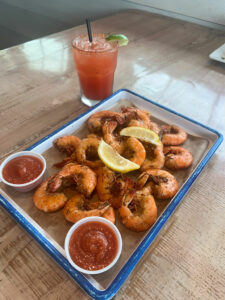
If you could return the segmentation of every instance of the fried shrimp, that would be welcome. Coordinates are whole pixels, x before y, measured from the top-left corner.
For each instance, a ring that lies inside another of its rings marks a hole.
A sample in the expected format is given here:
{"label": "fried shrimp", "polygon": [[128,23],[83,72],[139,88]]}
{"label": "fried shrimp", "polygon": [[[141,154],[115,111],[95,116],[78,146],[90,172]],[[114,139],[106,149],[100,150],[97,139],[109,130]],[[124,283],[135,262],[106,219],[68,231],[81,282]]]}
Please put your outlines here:
{"label": "fried shrimp", "polygon": [[165,155],[165,166],[169,169],[173,170],[184,169],[189,167],[192,165],[193,159],[192,154],[187,150],[181,147],[175,146],[171,146],[169,147],[165,147],[163,151]]}
{"label": "fried shrimp", "polygon": [[76,150],[80,143],[80,139],[78,137],[70,135],[66,136],[64,136],[57,139],[53,143],[56,148],[61,152],[66,154],[68,156],[61,161],[54,164],[55,167],[60,168],[71,162],[75,162],[76,160],[75,150]]}
{"label": "fried shrimp", "polygon": [[139,177],[137,183],[137,189],[141,189],[146,186],[146,184],[151,186],[153,194],[156,198],[162,200],[172,198],[177,192],[179,188],[178,183],[176,179],[173,175],[168,172],[164,170],[154,169],[149,169],[142,173]]}
{"label": "fried shrimp", "polygon": [[115,224],[116,218],[115,211],[113,207],[111,206],[104,212],[105,213],[101,216],[107,219],[113,223],[114,224]]}
{"label": "fried shrimp", "polygon": [[52,193],[48,191],[48,187],[49,181],[53,179],[54,175],[43,182],[36,190],[33,195],[33,201],[35,205],[38,209],[43,211],[46,212],[52,212],[56,211],[60,209],[64,206],[67,201],[67,199],[66,195],[62,192],[56,193]]}
{"label": "fried shrimp", "polygon": [[178,127],[174,125],[164,125],[161,127],[162,139],[162,143],[165,145],[179,145],[183,143],[184,143],[187,138],[187,135],[185,131]]}
{"label": "fried shrimp", "polygon": [[137,164],[141,166],[144,161],[146,156],[146,153],[144,147],[140,141],[138,139],[131,137],[116,136],[115,137],[114,132],[117,126],[117,123],[113,121],[109,121],[111,122],[106,122],[103,127],[104,140],[113,147],[114,150],[124,157]]}
{"label": "fried shrimp", "polygon": [[122,206],[119,208],[118,212],[120,216],[122,222],[127,228],[137,232],[144,231],[150,228],[155,222],[157,218],[157,209],[155,201],[153,195],[147,195],[144,193],[136,193],[135,191],[131,191],[126,195],[124,197]]}
{"label": "fried shrimp", "polygon": [[98,148],[100,141],[100,139],[93,137],[88,137],[90,138],[82,139],[80,143],[76,150],[76,155],[77,161],[81,164],[87,165],[87,166],[91,168],[95,168],[99,167],[103,165],[102,161],[99,159],[98,152]]}
{"label": "fried shrimp", "polygon": [[147,128],[150,128],[150,113],[146,111],[133,107],[122,107],[121,109],[125,117],[126,126],[130,127],[131,126],[135,126]]}
{"label": "fried shrimp", "polygon": [[59,138],[54,141],[54,145],[59,151],[64,153],[68,156],[71,156],[74,152],[78,146],[80,142],[80,138],[76,137],[77,136],[67,135],[69,136],[64,136]]}
{"label": "fried shrimp", "polygon": [[96,133],[98,134],[102,132],[102,127],[105,121],[110,120],[110,121],[114,120],[115,121],[119,124],[121,125],[124,124],[124,118],[122,114],[117,112],[107,111],[99,111],[101,112],[97,112],[90,116],[88,120],[88,128],[90,132]]}
{"label": "fried shrimp", "polygon": [[160,133],[160,128],[157,123],[156,123],[152,121],[150,121],[149,129],[153,131],[158,134]]}
{"label": "fried shrimp", "polygon": [[123,144],[122,150],[120,154],[127,159],[141,166],[143,163],[146,157],[146,152],[144,147],[141,142],[137,139],[132,137],[130,137],[126,139],[126,140]]}
{"label": "fried shrimp", "polygon": [[147,111],[141,110],[134,107],[128,107],[126,108],[122,107],[121,109],[123,112],[125,116],[126,124],[129,127],[134,126],[146,128],[151,130],[159,134],[160,130],[159,126],[154,122],[150,120],[150,113]]}
{"label": "fried shrimp", "polygon": [[132,189],[134,184],[130,179],[125,177],[121,174],[117,174],[108,168],[107,167],[103,167],[98,169],[97,174],[97,181],[96,190],[100,201],[106,202],[106,201],[111,203],[113,207],[117,208],[121,206],[123,197],[128,190]]}
{"label": "fried shrimp", "polygon": [[96,175],[89,167],[71,163],[67,165],[59,172],[57,174],[51,181],[49,184],[49,189],[51,192],[55,192],[59,190],[61,188],[71,186],[75,186],[77,191],[86,196],[89,196],[93,191],[95,189],[97,180]]}
{"label": "fried shrimp", "polygon": [[85,137],[88,138],[96,138],[100,140],[101,140],[101,137],[99,135],[92,133],[89,134]]}
{"label": "fried shrimp", "polygon": [[115,213],[113,209],[108,202],[96,202],[92,203],[91,200],[86,198],[83,194],[78,193],[69,199],[65,206],[63,210],[64,217],[69,221],[73,223],[75,223],[80,220],[86,217],[95,216],[105,217],[107,219],[114,223],[115,223]]}
{"label": "fried shrimp", "polygon": [[113,147],[113,149],[119,153],[121,153],[122,149],[123,137],[115,134],[115,131],[117,127],[117,122],[115,121],[106,121],[103,126],[102,129],[103,133],[103,137],[106,143],[107,143]]}
{"label": "fried shrimp", "polygon": [[146,151],[146,158],[144,162],[141,167],[141,170],[144,171],[151,168],[161,169],[164,165],[165,159],[163,151],[163,144],[161,143],[162,144],[158,146],[148,143],[143,143],[144,147]]}

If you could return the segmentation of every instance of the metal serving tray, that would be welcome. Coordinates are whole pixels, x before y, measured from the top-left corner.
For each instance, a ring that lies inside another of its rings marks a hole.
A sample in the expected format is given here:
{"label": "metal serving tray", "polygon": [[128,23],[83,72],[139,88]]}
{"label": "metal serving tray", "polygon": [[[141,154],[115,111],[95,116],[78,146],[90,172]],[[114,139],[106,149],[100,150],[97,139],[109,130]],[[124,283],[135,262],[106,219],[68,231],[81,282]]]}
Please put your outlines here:
{"label": "metal serving tray", "polygon": [[62,159],[61,155],[52,146],[53,141],[60,136],[71,134],[75,134],[83,138],[87,132],[86,119],[95,112],[103,110],[119,110],[121,106],[128,106],[133,105],[151,112],[151,118],[160,124],[175,124],[184,129],[188,134],[188,139],[183,146],[192,152],[194,159],[193,165],[186,170],[179,171],[174,174],[179,183],[180,189],[173,199],[166,201],[157,201],[158,213],[158,217],[156,222],[152,228],[146,232],[141,233],[137,233],[130,231],[123,226],[117,217],[116,224],[121,233],[123,240],[123,249],[121,257],[115,266],[110,270],[105,273],[93,276],[85,275],[80,273],[74,269],[66,259],[65,252],[63,247],[66,234],[72,224],[66,221],[61,212],[46,214],[37,210],[32,201],[32,196],[33,192],[27,193],[22,193],[16,192],[0,183],[0,203],[13,217],[48,253],[93,299],[111,299],[117,292],[149,247],[157,237],[162,228],[167,222],[204,167],[222,142],[223,136],[218,132],[210,128],[150,100],[126,89],[123,89],[116,92],[110,97],[68,123],[27,149],[43,154],[47,161],[47,176],[51,175],[55,171],[51,164]]}

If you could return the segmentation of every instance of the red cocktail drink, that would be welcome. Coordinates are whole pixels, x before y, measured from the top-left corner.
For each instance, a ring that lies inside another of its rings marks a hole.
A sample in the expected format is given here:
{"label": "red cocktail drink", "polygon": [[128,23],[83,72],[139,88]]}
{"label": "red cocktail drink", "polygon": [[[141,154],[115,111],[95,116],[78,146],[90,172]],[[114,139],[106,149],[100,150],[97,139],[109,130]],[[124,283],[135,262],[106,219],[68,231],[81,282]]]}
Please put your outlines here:
{"label": "red cocktail drink", "polygon": [[93,105],[98,101],[102,100],[111,95],[113,86],[114,77],[114,73],[116,68],[117,60],[118,47],[117,43],[113,43],[105,41],[105,35],[93,35],[93,40],[90,44],[88,36],[81,36],[75,39],[72,44],[75,63],[77,70],[80,82],[81,90],[81,98],[84,103],[88,105]]}

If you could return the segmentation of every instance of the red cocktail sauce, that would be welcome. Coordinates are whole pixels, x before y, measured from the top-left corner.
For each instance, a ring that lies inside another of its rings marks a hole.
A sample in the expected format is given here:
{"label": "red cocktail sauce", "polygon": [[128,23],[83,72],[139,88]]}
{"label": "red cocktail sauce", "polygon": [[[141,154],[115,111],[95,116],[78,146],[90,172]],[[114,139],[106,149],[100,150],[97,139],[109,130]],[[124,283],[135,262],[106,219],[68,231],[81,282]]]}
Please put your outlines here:
{"label": "red cocktail sauce", "polygon": [[116,255],[118,250],[118,243],[116,235],[112,229],[107,225],[101,222],[92,221],[83,224],[78,227],[73,233],[70,239],[69,246],[69,251],[71,258],[74,262],[78,266],[86,270],[97,270],[102,269],[107,266],[112,262]]}
{"label": "red cocktail sauce", "polygon": [[43,165],[42,161],[38,158],[33,156],[25,155],[14,158],[7,163],[4,167],[2,173],[4,179],[10,183],[15,184],[22,184],[27,183],[33,180],[39,176],[43,169]]}

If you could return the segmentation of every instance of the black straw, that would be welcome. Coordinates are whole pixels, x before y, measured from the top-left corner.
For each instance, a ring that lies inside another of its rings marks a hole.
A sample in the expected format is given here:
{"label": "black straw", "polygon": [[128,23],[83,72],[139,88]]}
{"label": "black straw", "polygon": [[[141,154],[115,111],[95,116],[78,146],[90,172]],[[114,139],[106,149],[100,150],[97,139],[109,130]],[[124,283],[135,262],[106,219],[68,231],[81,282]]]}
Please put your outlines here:
{"label": "black straw", "polygon": [[91,44],[92,40],[92,36],[91,27],[90,20],[88,19],[86,19],[87,30],[88,32],[89,41]]}

